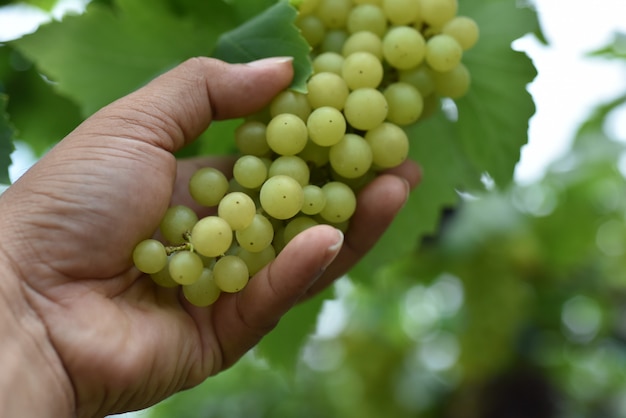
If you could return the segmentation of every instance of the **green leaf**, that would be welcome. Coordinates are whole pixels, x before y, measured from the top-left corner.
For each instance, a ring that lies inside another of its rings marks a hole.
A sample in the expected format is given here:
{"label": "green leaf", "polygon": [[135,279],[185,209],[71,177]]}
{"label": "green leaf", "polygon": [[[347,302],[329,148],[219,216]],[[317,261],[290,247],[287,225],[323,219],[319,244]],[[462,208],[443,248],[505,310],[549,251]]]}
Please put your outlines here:
{"label": "green leaf", "polygon": [[9,118],[6,109],[8,101],[8,96],[4,94],[0,94],[0,184],[10,184],[9,172],[8,170],[11,163],[11,154],[14,149],[13,140],[14,130],[9,121]]}
{"label": "green leaf", "polygon": [[297,91],[306,92],[306,82],[312,71],[309,55],[310,47],[294,24],[298,12],[286,2],[281,1],[241,26],[221,36],[213,56],[231,63],[241,63],[274,56],[294,56],[294,67],[295,73],[291,88]]}
{"label": "green leaf", "polygon": [[164,2],[143,0],[118,1],[118,7],[113,9],[101,4],[90,5],[84,14],[77,16],[66,16],[62,22],[53,22],[43,26],[37,31],[13,42],[14,46],[37,65],[38,69],[54,82],[58,91],[79,104],[85,117],[114,100],[134,90],[156,76],[192,56],[209,55],[219,35],[229,23],[222,14],[207,15],[205,25],[198,26],[189,18],[175,16]]}

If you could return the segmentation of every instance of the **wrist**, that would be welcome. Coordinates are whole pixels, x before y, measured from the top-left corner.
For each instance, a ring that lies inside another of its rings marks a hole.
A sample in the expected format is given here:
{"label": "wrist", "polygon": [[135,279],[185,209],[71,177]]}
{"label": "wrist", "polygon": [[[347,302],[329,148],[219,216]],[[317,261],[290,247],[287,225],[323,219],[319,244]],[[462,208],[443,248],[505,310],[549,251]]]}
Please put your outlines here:
{"label": "wrist", "polygon": [[3,276],[0,281],[0,364],[2,368],[0,375],[0,416],[74,417],[74,394],[71,383],[56,352],[47,335],[46,327],[25,300],[23,284],[8,266],[4,259],[0,256],[0,270]]}

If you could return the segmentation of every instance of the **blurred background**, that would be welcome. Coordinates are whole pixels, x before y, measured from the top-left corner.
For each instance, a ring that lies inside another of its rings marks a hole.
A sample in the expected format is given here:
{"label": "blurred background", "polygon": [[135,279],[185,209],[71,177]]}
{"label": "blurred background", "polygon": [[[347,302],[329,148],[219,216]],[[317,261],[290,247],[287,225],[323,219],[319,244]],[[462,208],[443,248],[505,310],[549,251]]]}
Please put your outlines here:
{"label": "blurred background", "polygon": [[[125,415],[147,417],[312,417],[563,418],[618,418],[626,416],[626,17],[625,0],[570,1],[534,0],[546,43],[529,34],[513,42],[512,48],[528,53],[539,73],[528,88],[537,106],[511,187],[466,195],[460,205],[446,210],[437,232],[426,237],[412,254],[379,270],[367,287],[347,276],[338,282],[325,302],[314,333],[307,338],[293,369],[272,368],[264,358],[253,351],[231,369],[192,390],[181,393],[148,410]],[[25,5],[0,8],[0,43],[33,30],[51,15]],[[14,180],[36,160],[36,153],[18,141],[10,174]],[[83,9],[85,2],[62,1],[53,9],[52,16]]]}

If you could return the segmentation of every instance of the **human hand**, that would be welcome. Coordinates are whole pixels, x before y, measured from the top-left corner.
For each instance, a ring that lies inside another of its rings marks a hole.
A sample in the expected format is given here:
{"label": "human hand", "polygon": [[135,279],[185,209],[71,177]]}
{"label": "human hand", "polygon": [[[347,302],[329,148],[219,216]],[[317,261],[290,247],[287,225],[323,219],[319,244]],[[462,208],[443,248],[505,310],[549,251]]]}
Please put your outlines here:
{"label": "human hand", "polygon": [[10,315],[4,317],[25,325],[8,327],[21,333],[20,341],[30,341],[37,349],[28,351],[46,366],[40,372],[42,398],[57,404],[45,410],[49,415],[98,416],[147,407],[182,389],[191,387],[234,363],[276,325],[282,315],[301,300],[322,289],[346,272],[371,248],[405,202],[409,189],[417,185],[420,175],[417,166],[410,161],[377,178],[360,193],[358,207],[345,240],[332,226],[320,225],[300,234],[238,294],[225,294],[210,308],[198,308],[187,303],[177,290],[160,288],[134,268],[130,256],[136,243],[152,234],[169,204],[190,204],[186,182],[195,169],[209,164],[228,171],[232,159],[203,158],[177,162],[172,153],[195,139],[214,120],[238,117],[257,111],[281,90],[288,86],[293,74],[290,60],[270,60],[248,65],[231,65],[205,58],[191,59],[137,91],[100,110],[65,138],[0,197],[0,260],[5,276],[0,287],[0,301],[4,299]]}

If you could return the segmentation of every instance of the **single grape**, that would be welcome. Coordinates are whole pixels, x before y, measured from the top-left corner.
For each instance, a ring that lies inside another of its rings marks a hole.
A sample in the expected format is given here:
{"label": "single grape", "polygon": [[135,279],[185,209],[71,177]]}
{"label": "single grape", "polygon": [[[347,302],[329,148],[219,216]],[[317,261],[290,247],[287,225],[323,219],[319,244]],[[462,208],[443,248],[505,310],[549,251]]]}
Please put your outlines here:
{"label": "single grape", "polygon": [[274,236],[274,228],[271,222],[264,216],[260,214],[256,214],[251,224],[247,228],[236,231],[235,235],[240,248],[244,249],[251,252],[259,252],[261,251],[271,244]]}
{"label": "single grape", "polygon": [[351,90],[368,87],[373,88],[377,88],[383,80],[384,69],[381,60],[374,55],[368,52],[354,52],[345,58],[342,69],[342,76]]}
{"label": "single grape", "polygon": [[320,3],[314,13],[317,16],[321,19],[327,28],[334,29],[342,28],[346,25],[348,17],[352,8],[352,0],[320,0]]}
{"label": "single grape", "polygon": [[320,0],[303,0],[299,3],[298,8],[299,14],[304,16],[313,13],[318,6],[320,2]]}
{"label": "single grape", "polygon": [[230,248],[233,238],[233,232],[228,222],[220,217],[211,215],[203,218],[198,221],[191,232],[191,237],[190,241],[194,249],[199,253],[207,257],[215,257],[223,255]]}
{"label": "single grape", "polygon": [[327,106],[333,107],[339,110],[343,109],[349,93],[349,89],[346,83],[340,75],[329,72],[323,72],[314,75],[310,78],[307,84],[308,93],[307,97],[311,106],[315,109],[320,107]]}
{"label": "single grape", "polygon": [[342,113],[335,108],[328,106],[324,106],[316,109],[311,113],[307,121],[307,127],[310,140],[319,145],[324,146],[330,146],[335,144],[343,138],[347,128],[345,119]]}
{"label": "single grape", "polygon": [[215,168],[211,167],[206,167],[198,170],[191,176],[189,183],[189,192],[194,200],[201,205],[206,206],[216,206],[228,190],[229,182],[223,173]]}
{"label": "single grape", "polygon": [[369,31],[360,31],[354,33],[348,37],[342,47],[341,52],[344,57],[347,57],[356,52],[368,52],[376,56],[379,60],[383,60],[383,42],[381,37]]}
{"label": "single grape", "polygon": [[[324,52],[315,57],[312,62],[313,70],[315,74],[323,72],[330,72],[341,76],[341,71],[344,59],[344,57],[338,53],[332,52]],[[308,99],[307,102],[308,105]]]}
{"label": "single grape", "polygon": [[456,99],[463,97],[469,90],[471,83],[471,75],[469,71],[462,62],[451,70],[446,72],[431,71],[431,77],[433,80],[435,87],[435,91],[441,96]]}
{"label": "single grape", "polygon": [[252,155],[260,157],[266,156],[271,152],[266,140],[266,125],[259,121],[253,120],[249,120],[244,122],[235,129],[234,137],[236,146],[240,153],[244,155]]}
{"label": "single grape", "polygon": [[304,194],[303,205],[301,211],[307,215],[314,215],[319,213],[323,209],[326,202],[326,198],[323,192],[320,187],[315,185],[310,184],[303,187],[303,196]]}
{"label": "single grape", "polygon": [[417,66],[423,61],[426,51],[426,42],[422,34],[417,30],[411,27],[403,26],[397,26],[390,29],[382,40],[383,55],[386,61],[392,66],[400,70],[413,68]]}
{"label": "single grape", "polygon": [[228,222],[231,229],[235,231],[243,229],[249,226],[252,222],[256,213],[256,205],[250,196],[242,192],[231,192],[224,196],[218,206],[218,216]]}
{"label": "single grape", "polygon": [[319,45],[320,52],[330,52],[341,53],[344,44],[349,35],[347,31],[342,29],[331,29],[326,32],[326,35],[320,46]]}
{"label": "single grape", "polygon": [[344,112],[347,122],[353,127],[360,130],[367,130],[372,129],[384,121],[387,116],[388,110],[388,106],[384,95],[376,89],[372,88],[361,88],[351,92],[346,101]]}
{"label": "single grape", "polygon": [[269,110],[270,108],[270,115],[272,118],[282,114],[292,114],[297,116],[304,121],[306,120],[311,111],[311,107],[305,94],[290,90],[284,90],[274,97],[270,103]]}
{"label": "single grape", "polygon": [[212,269],[204,268],[198,280],[192,284],[182,286],[183,294],[186,299],[192,304],[199,307],[205,307],[211,305],[217,301],[221,293],[221,291],[215,282]]}
{"label": "single grape", "polygon": [[189,251],[180,251],[171,256],[168,266],[170,275],[174,281],[182,285],[188,285],[197,281],[202,273],[204,266],[202,260],[196,253]]}
{"label": "single grape", "polygon": [[372,152],[368,143],[359,135],[350,133],[345,135],[341,141],[330,148],[329,154],[330,164],[334,171],[340,175],[347,178],[356,178],[364,175],[370,169],[372,162]]}
{"label": "single grape", "polygon": [[278,154],[283,155],[294,155],[301,151],[305,146],[308,139],[308,134],[305,122],[297,116],[289,113],[283,113],[272,118],[267,127],[266,136],[267,142],[271,149]]}
{"label": "single grape", "polygon": [[164,238],[173,245],[178,245],[186,242],[185,234],[191,231],[193,227],[198,220],[198,217],[194,210],[184,205],[176,205],[167,209],[160,223],[159,229]]}
{"label": "single grape", "polygon": [[398,72],[399,80],[401,82],[409,83],[418,89],[422,97],[426,97],[432,94],[435,90],[435,85],[432,79],[430,70],[426,64],[419,65],[421,66],[406,70],[402,70]]}
{"label": "single grape", "polygon": [[425,60],[428,65],[433,69],[440,72],[445,72],[451,70],[460,64],[463,55],[463,51],[459,43],[452,36],[444,34],[440,34],[432,37],[427,41]]}
{"label": "single grape", "polygon": [[387,19],[394,25],[405,25],[417,21],[419,14],[419,2],[416,0],[382,0],[382,8]]}
{"label": "single grape", "polygon": [[135,267],[142,272],[148,274],[157,273],[166,266],[168,260],[166,250],[164,246],[161,242],[154,239],[145,239],[135,246],[132,256]]}
{"label": "single grape", "polygon": [[396,124],[404,126],[410,125],[416,122],[419,118],[423,109],[423,99],[419,91],[410,84],[402,82],[395,82],[386,87],[383,93],[388,104],[389,109],[387,119]]}
{"label": "single grape", "polygon": [[237,159],[233,167],[233,177],[237,182],[239,184],[245,188],[250,189],[255,189],[261,186],[264,181],[266,180],[268,172],[268,168],[263,159],[253,155],[243,155]]}
{"label": "single grape", "polygon": [[349,14],[346,25],[348,32],[353,33],[366,30],[371,32],[381,37],[384,35],[387,30],[388,24],[385,14],[381,8],[372,4],[362,4],[354,7]]}
{"label": "single grape", "polygon": [[376,128],[367,132],[365,136],[365,140],[369,145],[372,151],[373,161],[373,165],[382,169],[392,168],[397,166],[404,162],[408,155],[409,147],[409,140],[407,134],[402,128],[392,123],[385,122]]}
{"label": "single grape", "polygon": [[310,140],[302,151],[297,155],[308,164],[315,168],[320,168],[327,164],[329,160],[328,153],[328,147],[319,145],[314,142],[315,141]]}
{"label": "single grape", "polygon": [[221,257],[215,264],[213,268],[213,276],[215,283],[223,292],[234,293],[242,290],[247,285],[249,278],[249,271],[245,262],[237,256],[233,255],[226,255],[228,256]]}
{"label": "single grape", "polygon": [[310,46],[314,47],[321,43],[325,36],[326,29],[324,24],[320,18],[314,15],[307,15],[303,16],[300,16],[295,25],[299,28],[302,35]]}
{"label": "single grape", "polygon": [[273,161],[270,166],[268,172],[268,178],[270,178],[279,175],[286,175],[296,180],[302,187],[309,183],[310,175],[310,170],[306,162],[298,156],[280,156]]}
{"label": "single grape", "polygon": [[463,50],[469,50],[476,44],[479,38],[479,28],[475,20],[466,16],[456,16],[445,24],[442,29],[442,33],[449,35],[456,39]]}
{"label": "single grape", "polygon": [[441,27],[450,20],[457,14],[458,6],[457,0],[419,0],[420,14],[421,19],[432,27]]}
{"label": "single grape", "polygon": [[302,187],[295,179],[285,175],[277,175],[268,179],[261,188],[260,195],[260,200],[262,208],[271,216],[277,219],[288,219],[294,216],[301,210],[304,198],[303,194]]}
{"label": "single grape", "polygon": [[335,181],[331,181],[321,187],[326,197],[326,203],[323,210],[320,212],[320,216],[325,220],[332,223],[339,223],[348,220],[354,213],[356,209],[356,196],[350,187],[343,183]]}

